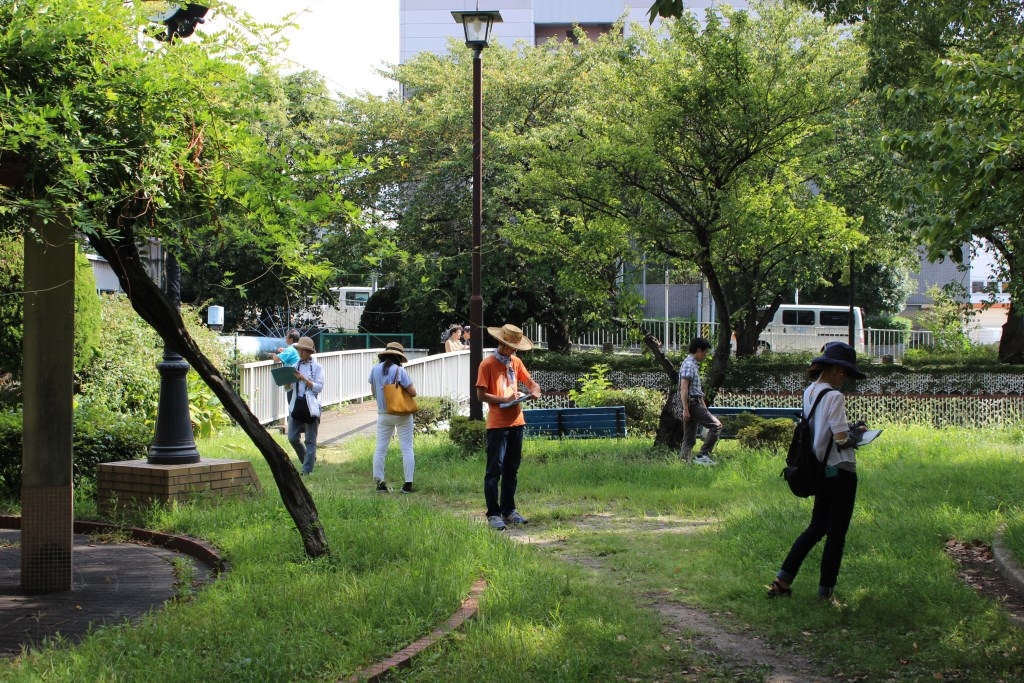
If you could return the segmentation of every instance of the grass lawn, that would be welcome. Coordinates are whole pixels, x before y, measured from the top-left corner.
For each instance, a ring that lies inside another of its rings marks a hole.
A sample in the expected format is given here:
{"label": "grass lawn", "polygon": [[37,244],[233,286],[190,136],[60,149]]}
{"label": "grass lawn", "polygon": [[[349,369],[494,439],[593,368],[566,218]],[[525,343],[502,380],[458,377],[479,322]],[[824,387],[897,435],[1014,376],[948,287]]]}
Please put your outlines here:
{"label": "grass lawn", "polygon": [[[307,561],[265,464],[237,432],[199,445],[206,457],[250,457],[268,491],[245,501],[145,510],[130,523],[198,536],[217,544],[231,564],[231,572],[198,594],[150,615],[141,626],[103,628],[76,648],[48,648],[0,665],[0,679],[15,681],[334,681],[406,645],[452,614],[478,575],[489,580],[479,617],[400,673],[401,681],[655,681],[738,680],[735,673],[671,636],[658,613],[643,606],[653,599],[686,603],[720,615],[726,627],[817,658],[822,674],[850,680],[1024,680],[1024,634],[997,605],[980,597],[956,578],[956,565],[942,551],[948,538],[991,541],[995,528],[1007,523],[1006,543],[1024,557],[1020,430],[959,431],[894,426],[860,454],[858,503],[836,592],[846,607],[829,608],[816,601],[818,549],[808,558],[790,600],[768,601],[763,592],[791,543],[809,519],[809,502],[794,498],[778,476],[782,456],[741,450],[735,442],[720,443],[716,468],[685,467],[641,440],[528,441],[517,497],[533,544],[516,543],[483,525],[482,456],[464,459],[444,437],[417,437],[417,490],[412,496],[374,494],[370,472],[372,437],[322,449],[316,473],[306,480],[317,502],[333,552],[329,559]],[[401,482],[401,459],[394,444],[387,462],[389,481]],[[750,671],[741,680],[763,680],[764,672]]]}

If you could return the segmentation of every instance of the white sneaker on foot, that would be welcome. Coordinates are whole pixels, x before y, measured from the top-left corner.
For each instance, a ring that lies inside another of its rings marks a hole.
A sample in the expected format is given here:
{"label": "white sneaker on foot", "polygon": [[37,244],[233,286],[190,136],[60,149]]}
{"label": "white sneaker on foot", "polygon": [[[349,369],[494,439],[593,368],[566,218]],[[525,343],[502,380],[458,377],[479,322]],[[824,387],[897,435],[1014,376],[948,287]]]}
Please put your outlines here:
{"label": "white sneaker on foot", "polygon": [[696,457],[693,461],[694,464],[709,466],[717,465],[717,462],[712,459],[708,456],[703,454]]}

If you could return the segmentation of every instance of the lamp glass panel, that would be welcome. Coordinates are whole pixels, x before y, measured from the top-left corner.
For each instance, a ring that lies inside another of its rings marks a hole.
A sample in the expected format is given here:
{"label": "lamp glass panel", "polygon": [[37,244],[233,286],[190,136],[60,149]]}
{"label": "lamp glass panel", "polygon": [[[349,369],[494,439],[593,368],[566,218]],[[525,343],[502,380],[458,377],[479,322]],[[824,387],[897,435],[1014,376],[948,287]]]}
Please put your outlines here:
{"label": "lamp glass panel", "polygon": [[490,18],[485,16],[468,16],[464,23],[464,27],[467,43],[486,43],[492,22]]}

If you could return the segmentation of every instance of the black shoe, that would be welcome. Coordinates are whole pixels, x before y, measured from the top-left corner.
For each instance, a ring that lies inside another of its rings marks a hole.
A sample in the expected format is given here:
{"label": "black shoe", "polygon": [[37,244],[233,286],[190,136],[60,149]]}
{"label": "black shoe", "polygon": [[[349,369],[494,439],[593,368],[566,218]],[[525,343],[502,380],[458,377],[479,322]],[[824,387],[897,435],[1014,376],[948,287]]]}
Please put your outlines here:
{"label": "black shoe", "polygon": [[412,482],[405,482],[400,489],[401,493],[409,494],[413,492],[413,487]]}
{"label": "black shoe", "polygon": [[387,486],[385,481],[381,481],[377,483],[376,490],[379,493],[390,493],[391,491]]}

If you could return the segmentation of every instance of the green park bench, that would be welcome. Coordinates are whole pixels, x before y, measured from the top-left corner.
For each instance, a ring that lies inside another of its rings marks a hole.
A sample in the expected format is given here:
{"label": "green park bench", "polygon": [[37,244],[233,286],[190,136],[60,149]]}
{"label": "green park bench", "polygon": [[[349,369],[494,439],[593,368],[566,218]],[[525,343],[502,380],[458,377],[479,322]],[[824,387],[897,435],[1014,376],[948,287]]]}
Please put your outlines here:
{"label": "green park bench", "polygon": [[550,438],[573,438],[626,437],[626,415],[624,406],[609,406],[603,407],[528,409],[523,411],[526,422],[525,436],[538,436]]}

